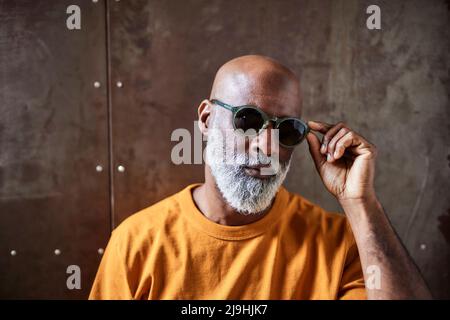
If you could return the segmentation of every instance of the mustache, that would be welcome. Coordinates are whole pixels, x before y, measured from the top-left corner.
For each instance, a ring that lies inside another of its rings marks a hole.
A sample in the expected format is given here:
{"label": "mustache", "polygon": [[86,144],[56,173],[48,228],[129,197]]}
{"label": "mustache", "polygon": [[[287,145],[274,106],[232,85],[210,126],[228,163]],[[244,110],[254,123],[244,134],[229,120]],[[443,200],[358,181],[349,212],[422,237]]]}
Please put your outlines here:
{"label": "mustache", "polygon": [[243,154],[235,156],[236,164],[244,166],[260,166],[269,165],[274,162],[279,162],[279,160],[275,157],[268,156],[263,154],[259,154],[258,156],[251,156],[248,154]]}
{"label": "mustache", "polygon": [[288,170],[290,165],[291,157],[286,161],[280,161],[278,156],[268,156],[264,154],[260,154],[256,157],[252,157],[247,154],[237,156],[237,163],[233,166],[237,166],[242,173],[247,166],[254,167],[259,167],[262,175],[277,176]]}
{"label": "mustache", "polygon": [[208,164],[214,163],[215,164],[231,168],[232,167],[242,169],[247,166],[257,166],[261,168],[261,173],[264,175],[269,175],[278,174],[289,166],[292,156],[288,160],[280,161],[278,152],[272,152],[269,156],[261,151],[263,150],[239,150],[236,146],[232,147],[227,147],[220,138],[212,134],[208,139],[205,161]]}
{"label": "mustache", "polygon": [[240,154],[236,155],[234,164],[242,167],[249,166],[263,166],[261,167],[270,166],[277,166],[286,167],[290,161],[290,159],[284,161],[280,161],[278,155],[274,156],[268,156],[260,152],[257,156],[251,156],[248,154]]}

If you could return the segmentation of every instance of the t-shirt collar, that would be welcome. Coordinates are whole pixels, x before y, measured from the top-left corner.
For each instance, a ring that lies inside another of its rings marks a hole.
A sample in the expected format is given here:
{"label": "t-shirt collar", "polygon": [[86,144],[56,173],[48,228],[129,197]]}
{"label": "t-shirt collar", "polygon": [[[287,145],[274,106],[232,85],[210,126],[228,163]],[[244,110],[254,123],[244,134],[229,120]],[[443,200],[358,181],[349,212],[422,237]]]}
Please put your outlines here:
{"label": "t-shirt collar", "polygon": [[267,214],[262,218],[252,223],[238,226],[227,226],[216,223],[210,220],[202,214],[195,204],[192,195],[192,190],[202,184],[200,183],[196,183],[188,186],[177,194],[180,204],[181,214],[188,219],[193,226],[211,236],[219,239],[228,240],[242,240],[252,238],[262,234],[275,224],[283,213],[283,210],[286,206],[288,198],[288,192],[282,185],[278,190],[271,208]]}

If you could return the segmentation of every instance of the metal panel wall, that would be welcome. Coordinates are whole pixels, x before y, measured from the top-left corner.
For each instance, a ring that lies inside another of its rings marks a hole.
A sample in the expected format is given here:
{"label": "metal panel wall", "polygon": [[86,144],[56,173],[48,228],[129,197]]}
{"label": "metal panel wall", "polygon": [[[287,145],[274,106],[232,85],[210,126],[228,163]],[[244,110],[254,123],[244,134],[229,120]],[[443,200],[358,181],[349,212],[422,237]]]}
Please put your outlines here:
{"label": "metal panel wall", "polygon": [[[292,68],[301,78],[304,97],[304,118],[334,122],[343,120],[380,147],[376,184],[379,195],[395,227],[428,281],[436,297],[450,297],[450,239],[448,142],[449,138],[448,79],[448,9],[445,1],[377,1],[382,11],[382,30],[368,30],[365,25],[368,0],[328,1],[296,0],[280,1],[260,0],[251,2],[217,0],[161,1],[155,0],[77,1],[82,10],[82,31],[68,31],[65,25],[67,1],[5,1],[0,3],[0,115],[0,297],[85,297],[99,261],[98,248],[105,246],[111,226],[115,227],[129,215],[203,178],[203,167],[199,165],[174,165],[169,157],[175,143],[169,139],[174,129],[186,128],[193,132],[197,106],[209,93],[215,71],[224,62],[239,55],[255,53],[271,56]],[[324,189],[309,158],[307,147],[305,143],[295,152],[287,187],[330,210],[339,210],[338,204]],[[67,264],[79,264],[82,268],[84,289],[69,291],[65,286]],[[57,257],[53,252],[57,247],[62,251]],[[96,172],[96,165],[101,165],[104,171]],[[98,88],[92,86],[96,80],[102,85]]]}
{"label": "metal panel wall", "polygon": [[[81,9],[81,30],[70,30],[66,27],[67,9],[74,1],[0,1],[0,264],[0,298],[86,298],[100,259],[98,249],[105,246],[110,233],[109,198],[107,104],[106,85],[105,17],[104,4],[89,1],[75,1]],[[81,271],[81,290],[69,290],[66,285],[68,265],[78,265]],[[94,82],[99,82],[100,87],[95,87]]]}
{"label": "metal panel wall", "polygon": [[[198,103],[208,95],[216,68],[229,59],[244,54],[257,53],[274,57],[289,66],[301,76],[304,99],[304,118],[335,122],[343,120],[380,147],[376,184],[379,195],[394,225],[428,281],[436,297],[450,297],[449,198],[447,194],[450,186],[448,159],[449,122],[447,89],[448,79],[448,10],[445,1],[377,1],[382,11],[382,30],[367,30],[366,25],[368,1],[215,1],[111,1],[111,30],[113,129],[113,148],[115,172],[115,225],[137,210],[145,207],[184,187],[188,183],[202,181],[202,166],[174,166],[170,160],[171,143],[170,134],[176,128],[192,129]],[[286,183],[290,190],[301,194],[330,210],[341,210],[324,188],[310,160],[306,144],[296,150],[290,176]],[[116,171],[118,165],[124,165],[125,172]],[[113,86],[120,80],[122,87]]]}

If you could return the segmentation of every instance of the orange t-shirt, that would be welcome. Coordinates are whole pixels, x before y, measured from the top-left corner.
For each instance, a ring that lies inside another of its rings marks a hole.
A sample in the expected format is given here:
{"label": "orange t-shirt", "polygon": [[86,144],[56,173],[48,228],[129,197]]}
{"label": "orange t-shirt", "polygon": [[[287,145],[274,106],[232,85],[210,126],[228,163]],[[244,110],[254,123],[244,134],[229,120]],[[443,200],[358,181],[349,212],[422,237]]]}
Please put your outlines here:
{"label": "orange t-shirt", "polygon": [[279,189],[272,207],[264,217],[253,223],[240,226],[226,226],[212,222],[199,211],[192,198],[192,189],[201,184],[193,184],[179,192],[129,217],[113,232],[103,257],[90,294],[90,299],[365,299],[366,295],[359,255],[352,233],[345,216],[327,212],[298,195],[288,192],[283,186]]}

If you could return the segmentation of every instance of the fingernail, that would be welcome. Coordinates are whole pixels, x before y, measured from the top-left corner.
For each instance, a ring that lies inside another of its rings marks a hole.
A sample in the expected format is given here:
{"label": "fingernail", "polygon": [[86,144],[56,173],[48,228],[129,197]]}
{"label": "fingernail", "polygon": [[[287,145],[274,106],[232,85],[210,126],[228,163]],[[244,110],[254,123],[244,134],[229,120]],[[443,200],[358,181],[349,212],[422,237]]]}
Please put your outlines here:
{"label": "fingernail", "polygon": [[328,153],[327,154],[327,161],[331,161],[332,159],[331,155]]}
{"label": "fingernail", "polygon": [[323,154],[326,150],[326,144],[324,143],[322,143],[321,147],[321,151]]}
{"label": "fingernail", "polygon": [[337,158],[338,156],[338,151],[337,150],[335,151],[333,156],[335,157],[333,158]]}

